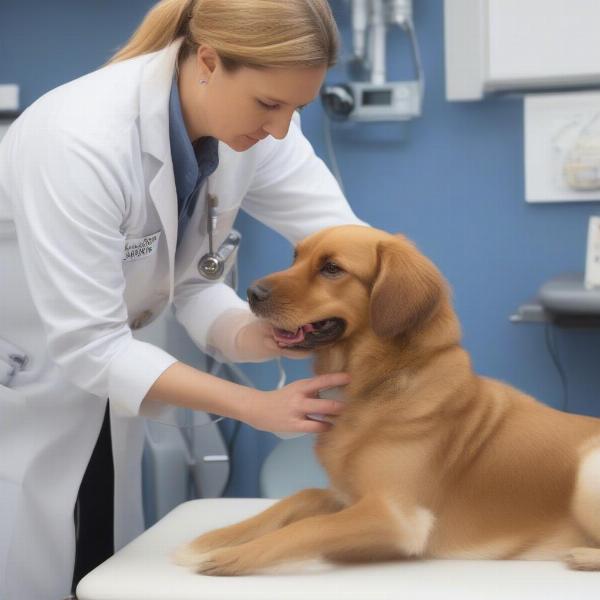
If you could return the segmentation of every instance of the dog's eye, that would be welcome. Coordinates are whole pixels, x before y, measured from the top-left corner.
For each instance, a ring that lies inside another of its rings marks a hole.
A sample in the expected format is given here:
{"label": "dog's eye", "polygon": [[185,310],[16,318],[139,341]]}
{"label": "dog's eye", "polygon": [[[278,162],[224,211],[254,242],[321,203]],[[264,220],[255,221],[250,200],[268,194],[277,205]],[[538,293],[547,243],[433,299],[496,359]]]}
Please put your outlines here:
{"label": "dog's eye", "polygon": [[323,266],[321,269],[322,274],[328,277],[335,277],[340,276],[344,272],[339,266],[332,262],[328,261]]}

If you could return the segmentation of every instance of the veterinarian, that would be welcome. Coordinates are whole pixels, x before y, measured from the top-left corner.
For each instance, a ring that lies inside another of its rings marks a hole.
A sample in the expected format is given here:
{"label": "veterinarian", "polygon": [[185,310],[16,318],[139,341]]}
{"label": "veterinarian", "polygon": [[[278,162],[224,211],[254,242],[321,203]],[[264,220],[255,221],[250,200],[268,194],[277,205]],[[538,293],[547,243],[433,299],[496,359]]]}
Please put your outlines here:
{"label": "veterinarian", "polygon": [[166,403],[240,419],[258,429],[270,431],[321,432],[331,426],[305,418],[307,413],[340,414],[342,403],[316,399],[318,389],[348,383],[346,374],[337,374],[298,381],[276,391],[262,392],[213,377],[181,363],[159,348],[132,338],[132,330],[147,326],[173,302],[177,317],[200,348],[231,361],[260,361],[283,355],[269,326],[253,317],[246,305],[207,261],[227,238],[240,207],[294,243],[315,230],[335,224],[358,222],[333,178],[300,131],[297,109],[315,98],[337,51],[337,31],[326,0],[163,0],[152,9],[128,43],[104,68],[53,90],[29,107],[8,131],[0,146],[0,457],[0,599],[5,600],[57,600],[69,594],[81,576],[142,532],[141,459],[144,437],[142,415],[156,415]]}

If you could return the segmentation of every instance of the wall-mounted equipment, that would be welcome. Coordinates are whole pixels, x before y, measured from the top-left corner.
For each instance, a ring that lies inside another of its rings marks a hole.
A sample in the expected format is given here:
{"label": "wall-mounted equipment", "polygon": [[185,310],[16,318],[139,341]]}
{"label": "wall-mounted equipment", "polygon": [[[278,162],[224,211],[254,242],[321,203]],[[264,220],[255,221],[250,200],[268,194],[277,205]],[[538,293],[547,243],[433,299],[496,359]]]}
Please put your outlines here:
{"label": "wall-mounted equipment", "polygon": [[584,285],[588,291],[595,288],[600,288],[600,217],[596,216],[589,217],[588,228],[587,246]]}
{"label": "wall-mounted equipment", "polygon": [[527,94],[524,98],[525,182],[525,197],[528,202],[600,201],[600,91],[581,91],[568,93]]}
{"label": "wall-mounted equipment", "polygon": [[[325,85],[321,92],[322,101],[328,116],[334,120],[373,121],[377,122],[402,121],[420,116],[424,87],[424,78],[412,16],[412,0],[350,0],[352,12],[353,50],[353,61],[361,66],[361,71],[367,74],[367,81],[353,81],[332,85]],[[387,81],[386,37],[391,27],[400,29],[409,37],[415,65],[416,79],[404,81]]]}
{"label": "wall-mounted equipment", "polygon": [[600,2],[593,0],[444,0],[445,34],[446,92],[447,100],[481,100],[488,92],[519,91],[591,87],[600,86],[600,67],[598,47],[598,24],[600,20]]}
{"label": "wall-mounted equipment", "polygon": [[20,114],[19,107],[19,86],[16,84],[0,84],[0,141],[8,129],[13,120],[17,118]]}
{"label": "wall-mounted equipment", "polygon": [[19,107],[19,86],[16,84],[0,84],[0,113],[5,113],[18,111]]}

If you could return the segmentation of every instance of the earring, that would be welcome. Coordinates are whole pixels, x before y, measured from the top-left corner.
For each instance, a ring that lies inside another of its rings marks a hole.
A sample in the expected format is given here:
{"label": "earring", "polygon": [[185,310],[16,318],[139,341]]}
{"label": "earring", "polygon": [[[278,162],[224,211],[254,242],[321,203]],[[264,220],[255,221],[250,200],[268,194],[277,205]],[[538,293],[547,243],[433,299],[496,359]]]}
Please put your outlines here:
{"label": "earring", "polygon": [[201,80],[198,82],[202,85],[207,83],[207,80]]}

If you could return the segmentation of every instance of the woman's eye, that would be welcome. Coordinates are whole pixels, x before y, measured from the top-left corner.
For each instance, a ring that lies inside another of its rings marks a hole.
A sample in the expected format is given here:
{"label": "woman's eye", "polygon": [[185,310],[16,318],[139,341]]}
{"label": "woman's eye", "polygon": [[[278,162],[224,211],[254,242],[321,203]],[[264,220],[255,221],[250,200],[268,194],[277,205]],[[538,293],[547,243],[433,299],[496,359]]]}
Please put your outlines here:
{"label": "woman's eye", "polygon": [[269,110],[272,110],[277,108],[279,106],[276,104],[268,104],[260,100],[257,100],[260,106]]}
{"label": "woman's eye", "polygon": [[326,262],[321,269],[321,273],[327,276],[339,276],[344,272],[339,266],[332,262]]}

